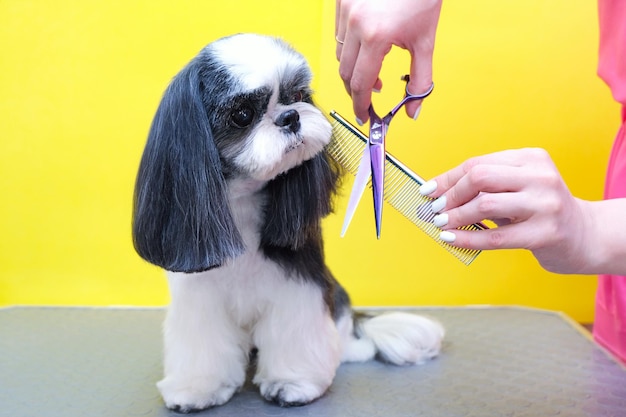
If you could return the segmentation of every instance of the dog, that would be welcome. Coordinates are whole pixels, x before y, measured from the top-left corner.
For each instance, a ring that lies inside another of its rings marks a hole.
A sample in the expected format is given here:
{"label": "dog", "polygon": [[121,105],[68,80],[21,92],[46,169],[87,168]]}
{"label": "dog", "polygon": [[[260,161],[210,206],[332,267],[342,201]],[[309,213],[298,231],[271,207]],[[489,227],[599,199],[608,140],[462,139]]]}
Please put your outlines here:
{"label": "dog", "polygon": [[176,75],[166,90],[154,117],[137,175],[134,198],[133,237],[135,249],[142,258],[167,270],[171,301],[164,323],[164,377],[157,385],[167,408],[185,413],[225,404],[244,384],[252,350],[255,354],[256,372],[252,380],[264,398],[282,406],[303,406],[322,396],[330,386],[340,363],[378,358],[397,365],[421,363],[438,355],[444,333],[442,326],[429,318],[406,313],[392,313],[370,316],[352,311],[349,297],[325,264],[321,221],[331,210],[341,171],[326,151],[333,132],[327,119],[314,103],[310,86],[312,75],[305,58],[282,39],[254,34],[236,34],[211,42]]}

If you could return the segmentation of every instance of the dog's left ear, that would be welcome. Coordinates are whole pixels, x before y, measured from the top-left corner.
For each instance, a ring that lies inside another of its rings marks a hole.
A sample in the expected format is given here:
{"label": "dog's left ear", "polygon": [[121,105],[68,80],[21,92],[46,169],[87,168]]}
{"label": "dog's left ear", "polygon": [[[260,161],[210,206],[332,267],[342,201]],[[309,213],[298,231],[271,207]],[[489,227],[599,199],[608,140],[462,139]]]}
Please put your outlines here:
{"label": "dog's left ear", "polygon": [[226,186],[219,155],[214,141],[207,114],[202,98],[202,84],[200,78],[201,63],[193,61],[174,78],[164,95],[153,121],[140,165],[135,188],[133,222],[133,239],[136,250],[142,258],[169,271],[184,272],[198,272],[220,266],[230,258],[238,256],[244,249],[242,240],[233,220],[227,197]]}
{"label": "dog's left ear", "polygon": [[320,225],[321,219],[332,211],[332,198],[335,193],[340,174],[340,169],[336,162],[324,151],[313,158],[277,177],[267,185],[269,194],[262,236],[262,244],[272,246],[289,248],[293,250],[299,249],[311,238],[317,238],[321,229]]}

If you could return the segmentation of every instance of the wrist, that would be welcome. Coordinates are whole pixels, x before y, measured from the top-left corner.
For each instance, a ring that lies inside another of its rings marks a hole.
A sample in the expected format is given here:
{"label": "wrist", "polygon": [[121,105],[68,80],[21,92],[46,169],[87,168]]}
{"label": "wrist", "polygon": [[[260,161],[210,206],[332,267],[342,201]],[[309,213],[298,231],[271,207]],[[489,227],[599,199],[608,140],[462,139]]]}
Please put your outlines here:
{"label": "wrist", "polygon": [[582,249],[579,254],[584,261],[581,273],[588,274],[609,274],[626,275],[626,223],[623,218],[626,211],[626,199],[614,199],[616,200],[591,201],[578,200],[580,206],[583,211],[583,222],[581,226],[584,230],[582,240],[579,244]]}

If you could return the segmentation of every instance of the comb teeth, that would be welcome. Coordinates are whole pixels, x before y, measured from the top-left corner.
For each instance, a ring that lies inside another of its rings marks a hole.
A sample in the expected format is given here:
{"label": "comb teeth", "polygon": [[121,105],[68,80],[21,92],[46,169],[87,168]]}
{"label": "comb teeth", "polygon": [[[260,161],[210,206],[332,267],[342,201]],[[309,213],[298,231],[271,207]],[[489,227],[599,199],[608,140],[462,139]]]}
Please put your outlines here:
{"label": "comb teeth", "polygon": [[[470,264],[478,255],[481,251],[460,248],[449,245],[439,239],[440,230],[432,222],[435,215],[430,208],[430,202],[434,199],[420,195],[419,190],[425,181],[388,153],[386,153],[384,200],[397,210],[406,218],[432,238],[441,246],[466,265]],[[345,169],[355,176],[357,172],[362,154],[367,143],[367,137],[337,113],[333,111],[329,114],[332,118],[333,137],[327,149],[331,156]],[[479,223],[459,228],[463,230],[482,230],[487,227]]]}

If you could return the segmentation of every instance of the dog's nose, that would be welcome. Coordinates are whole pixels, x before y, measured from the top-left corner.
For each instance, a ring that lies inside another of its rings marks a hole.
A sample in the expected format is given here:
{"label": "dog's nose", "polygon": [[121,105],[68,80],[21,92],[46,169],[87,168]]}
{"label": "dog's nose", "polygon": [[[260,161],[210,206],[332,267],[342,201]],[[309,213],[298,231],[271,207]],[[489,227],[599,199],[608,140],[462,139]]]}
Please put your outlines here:
{"label": "dog's nose", "polygon": [[280,127],[284,127],[287,128],[294,133],[296,133],[300,130],[299,113],[295,110],[291,109],[286,111],[279,115],[275,121],[275,124]]}

